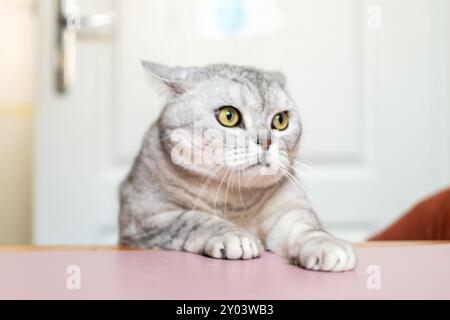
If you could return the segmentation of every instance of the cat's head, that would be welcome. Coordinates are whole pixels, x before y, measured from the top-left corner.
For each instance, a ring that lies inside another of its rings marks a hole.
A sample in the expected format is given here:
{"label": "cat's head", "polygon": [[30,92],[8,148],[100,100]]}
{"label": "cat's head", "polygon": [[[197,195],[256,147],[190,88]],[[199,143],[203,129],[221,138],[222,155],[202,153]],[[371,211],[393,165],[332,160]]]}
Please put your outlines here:
{"label": "cat's head", "polygon": [[302,130],[296,106],[286,90],[286,80],[281,72],[267,72],[256,68],[222,64],[216,64],[203,67],[177,67],[173,68],[150,62],[142,63],[155,83],[159,84],[167,96],[168,101],[162,112],[158,121],[162,146],[176,165],[191,173],[219,181],[223,181],[226,185],[240,185],[244,187],[263,187],[271,185],[280,180],[288,171],[296,152]]}

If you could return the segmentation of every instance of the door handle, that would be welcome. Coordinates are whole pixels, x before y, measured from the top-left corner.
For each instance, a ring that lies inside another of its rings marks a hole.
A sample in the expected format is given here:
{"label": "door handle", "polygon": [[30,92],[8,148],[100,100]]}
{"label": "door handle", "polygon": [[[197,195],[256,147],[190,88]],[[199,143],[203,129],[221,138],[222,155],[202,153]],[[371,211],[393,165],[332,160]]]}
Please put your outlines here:
{"label": "door handle", "polygon": [[63,94],[69,91],[76,79],[76,63],[77,37],[78,33],[92,33],[100,29],[107,29],[112,27],[116,24],[118,17],[117,13],[113,12],[107,12],[85,16],[81,15],[80,9],[76,0],[58,0],[57,25],[57,52],[55,77],[56,83],[56,89],[58,93]]}

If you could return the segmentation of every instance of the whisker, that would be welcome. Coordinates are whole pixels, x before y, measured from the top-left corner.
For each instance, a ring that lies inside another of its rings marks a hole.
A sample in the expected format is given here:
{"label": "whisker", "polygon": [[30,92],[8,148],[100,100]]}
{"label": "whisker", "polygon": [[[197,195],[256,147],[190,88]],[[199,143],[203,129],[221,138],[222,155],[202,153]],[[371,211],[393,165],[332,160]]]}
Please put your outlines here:
{"label": "whisker", "polygon": [[197,207],[198,202],[200,199],[200,197],[203,193],[205,186],[209,186],[209,185],[213,179],[217,177],[224,168],[223,166],[219,166],[216,173],[213,172],[213,175],[209,176],[208,178],[203,184],[195,200],[194,201],[194,205],[192,209],[193,210],[195,210]]}
{"label": "whisker", "polygon": [[328,191],[328,188],[319,181],[314,177],[306,172],[302,172],[297,168],[295,166],[289,165],[288,166],[297,172],[300,176],[305,176],[303,177],[308,178],[310,179],[318,185],[324,189]]}
{"label": "whisker", "polygon": [[288,177],[289,177],[297,183],[295,184],[298,184],[304,192],[309,193],[306,186],[293,175],[291,174],[281,162],[278,162],[279,167],[282,172]]}
{"label": "whisker", "polygon": [[306,186],[295,177],[295,175],[294,175],[285,168],[283,168],[284,172],[293,180],[301,186],[304,191],[306,191]]}
{"label": "whisker", "polygon": [[321,173],[320,170],[317,169],[312,167],[312,166],[305,164],[301,159],[297,157],[293,157],[292,160],[296,163],[307,169],[308,169],[316,173]]}
{"label": "whisker", "polygon": [[[240,201],[242,208],[246,208],[245,207],[242,197],[241,190],[241,178],[242,170],[238,170],[238,189]],[[248,213],[246,209],[245,210],[246,215]]]}
{"label": "whisker", "polygon": [[224,175],[221,180],[219,185],[216,191],[215,199],[214,204],[214,211],[213,209],[214,214],[216,214],[217,204],[218,197],[219,191],[220,189],[221,191],[221,187],[225,178],[226,177],[227,177],[230,172],[230,171],[228,168],[226,172]]}
{"label": "whisker", "polygon": [[224,209],[225,213],[225,217],[227,217],[228,213],[228,191],[229,193],[230,182],[233,177],[234,171],[230,170],[230,174],[227,183],[225,197],[225,205]]}
{"label": "whisker", "polygon": [[[284,169],[280,168],[280,169],[285,177],[292,183],[295,185],[297,185],[297,184],[287,173]],[[302,191],[304,191],[303,189]]]}

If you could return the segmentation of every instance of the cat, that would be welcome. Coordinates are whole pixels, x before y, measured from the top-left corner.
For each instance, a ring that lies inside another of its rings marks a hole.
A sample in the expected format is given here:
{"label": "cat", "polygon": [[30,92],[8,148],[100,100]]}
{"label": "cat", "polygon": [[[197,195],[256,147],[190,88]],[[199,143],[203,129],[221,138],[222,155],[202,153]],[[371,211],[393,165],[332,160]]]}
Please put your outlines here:
{"label": "cat", "polygon": [[[143,248],[157,248],[186,251],[220,259],[251,259],[259,257],[265,249],[285,256],[291,263],[310,270],[341,272],[355,269],[356,255],[350,243],[335,238],[322,227],[294,169],[302,129],[298,109],[286,89],[286,77],[280,72],[263,70],[252,67],[223,64],[214,64],[201,67],[171,67],[152,62],[142,61],[151,81],[166,95],[166,103],[158,119],[146,132],[139,152],[128,175],[120,186],[120,244]],[[219,133],[218,143],[215,147],[207,132]],[[221,157],[212,157],[206,151],[220,151]],[[234,143],[220,143],[231,137]],[[221,158],[222,162],[209,160]],[[237,140],[246,142],[240,145]]]}

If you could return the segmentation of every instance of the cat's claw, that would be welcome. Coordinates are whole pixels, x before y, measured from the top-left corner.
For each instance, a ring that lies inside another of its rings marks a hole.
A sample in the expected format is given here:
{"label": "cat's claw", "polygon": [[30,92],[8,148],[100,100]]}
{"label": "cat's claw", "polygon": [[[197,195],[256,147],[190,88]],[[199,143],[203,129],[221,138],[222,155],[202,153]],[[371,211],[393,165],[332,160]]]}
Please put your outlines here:
{"label": "cat's claw", "polygon": [[214,258],[235,260],[239,259],[243,259],[245,260],[259,257],[262,251],[262,246],[258,238],[249,232],[243,231],[232,231],[216,236],[212,236],[206,243],[204,249],[204,255]]}
{"label": "cat's claw", "polygon": [[292,262],[303,268],[311,270],[320,271],[340,272],[352,270],[356,267],[356,254],[351,244],[341,240],[325,237],[327,238],[318,238],[309,240],[305,243],[299,246],[298,253],[292,257]]}

